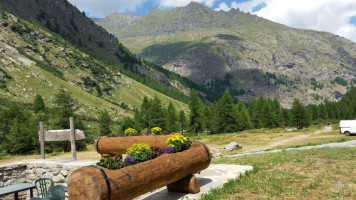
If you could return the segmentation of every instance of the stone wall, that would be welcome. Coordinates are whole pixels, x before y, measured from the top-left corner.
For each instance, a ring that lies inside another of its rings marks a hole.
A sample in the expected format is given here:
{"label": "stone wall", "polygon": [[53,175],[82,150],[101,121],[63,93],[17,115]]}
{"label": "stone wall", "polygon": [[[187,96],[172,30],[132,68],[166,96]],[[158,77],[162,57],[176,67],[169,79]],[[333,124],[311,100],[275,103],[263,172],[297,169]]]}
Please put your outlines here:
{"label": "stone wall", "polygon": [[[34,181],[40,178],[52,178],[55,185],[66,185],[67,179],[71,172],[78,168],[90,165],[95,163],[92,161],[64,161],[42,160],[32,160],[34,161],[4,165],[0,165],[0,187],[3,187],[16,184],[23,183],[34,183]],[[29,199],[30,192],[29,191],[20,192],[19,195],[20,199]],[[14,194],[1,197],[0,196],[0,200],[14,200]],[[37,197],[37,193],[34,189],[34,196]]]}

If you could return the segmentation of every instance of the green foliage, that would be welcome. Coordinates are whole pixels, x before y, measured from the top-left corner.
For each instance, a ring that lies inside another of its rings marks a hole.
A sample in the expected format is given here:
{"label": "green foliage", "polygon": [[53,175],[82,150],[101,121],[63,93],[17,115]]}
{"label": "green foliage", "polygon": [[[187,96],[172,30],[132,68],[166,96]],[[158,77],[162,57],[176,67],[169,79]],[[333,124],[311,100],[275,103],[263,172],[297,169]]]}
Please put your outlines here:
{"label": "green foliage", "polygon": [[145,144],[136,144],[131,147],[127,149],[127,155],[131,156],[133,160],[137,163],[140,163],[151,159],[152,157],[152,150],[149,145]]}
{"label": "green foliage", "polygon": [[292,111],[293,117],[293,123],[298,129],[302,129],[304,127],[308,127],[310,124],[311,119],[309,114],[305,108],[300,102],[299,100],[295,99],[294,99],[291,111]]}
{"label": "green foliage", "polygon": [[[69,118],[75,116],[75,110],[76,112],[79,108],[78,104],[77,106],[77,101],[72,97],[71,93],[66,90],[62,87],[58,91],[55,95],[55,101],[54,99],[56,113],[57,115],[56,123],[54,124],[60,128],[64,129],[68,129],[69,127]],[[74,126],[79,128],[79,124],[74,124],[76,125]]]}
{"label": "green foliage", "polygon": [[190,111],[189,116],[189,132],[195,133],[196,134],[203,131],[204,129],[203,115],[202,104],[201,100],[195,90],[192,90],[190,94],[189,100],[189,107]]}
{"label": "green foliage", "polygon": [[37,113],[41,111],[45,111],[45,105],[43,99],[41,95],[36,95],[35,99],[33,103],[33,109],[35,113]]}
{"label": "green foliage", "polygon": [[99,118],[100,131],[100,135],[103,136],[105,135],[106,136],[110,135],[112,132],[110,127],[112,122],[111,118],[108,112],[107,111],[103,111]]}
{"label": "green foliage", "polygon": [[159,100],[157,96],[155,96],[155,98],[150,102],[149,115],[149,121],[148,128],[152,128],[156,126],[164,128],[166,127],[166,111],[162,107],[161,101]]}
{"label": "green foliage", "polygon": [[238,130],[237,112],[236,108],[234,105],[233,100],[228,91],[225,91],[225,92],[221,98],[217,103],[215,111],[213,131],[213,133],[218,133],[233,132]]}
{"label": "green foliage", "polygon": [[338,84],[343,86],[347,86],[348,84],[346,80],[340,77],[336,77],[333,81]]}
{"label": "green foliage", "polygon": [[30,112],[21,106],[14,102],[10,107],[0,112],[0,143],[1,149],[5,150],[7,153],[14,154],[22,154],[27,153],[34,149],[34,145],[38,143],[36,135],[37,129],[36,124],[34,120],[32,120],[32,116]]}
{"label": "green foliage", "polygon": [[170,101],[170,104],[168,105],[166,117],[166,129],[168,133],[178,132],[177,131],[179,130],[178,123],[178,117],[175,109],[172,103]]}
{"label": "green foliage", "polygon": [[187,121],[186,116],[183,110],[182,109],[179,113],[179,120],[178,118],[179,128],[179,129],[182,134],[187,125]]}
{"label": "green foliage", "polygon": [[314,77],[312,78],[311,79],[311,85],[313,86],[313,90],[314,90],[318,89],[316,88],[323,89],[324,85],[322,83],[318,83]]}
{"label": "green foliage", "polygon": [[115,156],[107,155],[103,155],[100,160],[97,164],[99,166],[109,169],[113,170],[123,168],[124,166],[124,161],[122,159],[122,155],[113,155]]}
{"label": "green foliage", "polygon": [[138,125],[139,124],[135,122],[134,119],[133,119],[129,117],[124,117],[121,123],[120,130],[120,132],[121,134],[116,134],[119,135],[120,135],[124,133],[125,133],[125,130],[132,127],[137,130],[138,130],[139,133],[140,129]]}

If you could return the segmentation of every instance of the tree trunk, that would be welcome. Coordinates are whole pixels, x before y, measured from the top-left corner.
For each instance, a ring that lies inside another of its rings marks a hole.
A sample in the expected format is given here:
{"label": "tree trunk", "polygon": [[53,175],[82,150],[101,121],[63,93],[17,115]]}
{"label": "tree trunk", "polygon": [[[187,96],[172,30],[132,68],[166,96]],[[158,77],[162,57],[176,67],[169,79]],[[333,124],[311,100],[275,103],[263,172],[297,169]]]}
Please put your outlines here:
{"label": "tree trunk", "polygon": [[157,189],[179,180],[191,174],[196,173],[205,169],[210,165],[211,157],[209,149],[203,144],[199,142],[193,142],[190,149],[177,153],[163,155],[155,159],[117,170],[111,170],[102,168],[106,175],[109,185],[107,182],[103,173],[98,168],[92,167],[85,167],[75,170],[68,179],[68,187],[69,199],[74,200],[103,200],[112,199],[129,200],[153,190]]}

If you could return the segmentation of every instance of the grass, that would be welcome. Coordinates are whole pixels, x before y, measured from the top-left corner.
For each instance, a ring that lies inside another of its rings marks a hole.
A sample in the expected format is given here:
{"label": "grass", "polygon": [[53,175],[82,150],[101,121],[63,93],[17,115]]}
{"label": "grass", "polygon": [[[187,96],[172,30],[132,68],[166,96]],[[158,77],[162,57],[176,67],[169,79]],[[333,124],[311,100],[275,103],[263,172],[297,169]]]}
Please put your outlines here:
{"label": "grass", "polygon": [[[191,137],[192,140],[199,140],[205,143],[210,147],[218,148],[224,154],[232,154],[248,152],[252,152],[273,149],[282,149],[292,147],[299,147],[309,145],[307,144],[315,145],[333,142],[339,142],[353,140],[356,138],[352,137],[346,137],[338,132],[338,130],[333,127],[329,126],[325,127],[319,126],[312,126],[308,128],[301,130],[288,130],[284,128],[268,129],[259,129],[249,130],[237,133],[230,133],[211,135],[207,134],[203,134],[196,136]],[[233,141],[235,141],[244,147],[242,149],[231,152],[224,152],[223,150],[224,146]]]}
{"label": "grass", "polygon": [[355,168],[356,160],[355,148],[323,148],[318,149],[299,151],[285,151],[278,153],[274,153],[258,155],[253,155],[241,157],[213,159],[213,163],[248,165],[254,166],[254,171],[250,172],[236,180],[232,180],[227,183],[221,189],[214,189],[208,194],[202,197],[203,200],[218,199],[356,199],[356,172]]}

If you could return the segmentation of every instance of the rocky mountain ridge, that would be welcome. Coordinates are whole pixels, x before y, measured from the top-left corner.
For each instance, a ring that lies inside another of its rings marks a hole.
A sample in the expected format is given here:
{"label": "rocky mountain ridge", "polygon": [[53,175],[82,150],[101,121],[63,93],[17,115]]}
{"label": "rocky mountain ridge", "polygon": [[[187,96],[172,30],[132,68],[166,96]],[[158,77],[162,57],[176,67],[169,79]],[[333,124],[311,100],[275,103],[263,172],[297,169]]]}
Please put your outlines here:
{"label": "rocky mountain ridge", "polygon": [[205,87],[221,93],[227,88],[238,99],[248,102],[252,99],[262,96],[279,99],[284,107],[289,107],[294,98],[298,98],[305,104],[318,104],[326,100],[331,101],[338,101],[347,90],[356,83],[356,44],[344,38],[329,33],[291,28],[256,16],[233,9],[228,12],[212,10],[198,3],[191,3],[185,7],[181,7],[170,10],[163,10],[157,9],[143,16],[138,16],[119,14],[113,14],[96,22],[114,35],[133,52],[169,70],[177,73]]}

